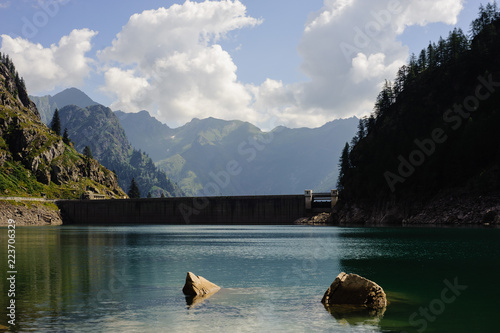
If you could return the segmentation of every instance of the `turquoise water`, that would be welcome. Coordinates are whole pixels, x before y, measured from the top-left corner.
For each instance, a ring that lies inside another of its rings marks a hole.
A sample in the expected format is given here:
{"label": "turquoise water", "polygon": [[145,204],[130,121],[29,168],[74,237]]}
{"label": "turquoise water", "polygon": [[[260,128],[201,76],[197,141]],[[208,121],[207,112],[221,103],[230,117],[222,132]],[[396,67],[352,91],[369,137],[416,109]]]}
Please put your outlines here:
{"label": "turquoise water", "polygon": [[[500,267],[500,229],[346,228],[295,226],[191,226],[93,227],[40,227],[20,228],[16,229],[16,330],[43,332],[364,332],[499,332],[498,310]],[[320,302],[324,292],[341,271],[359,274],[379,283],[388,295],[390,303],[383,315],[372,317],[361,314],[330,314]],[[221,286],[222,290],[196,306],[189,308],[181,291],[188,270]],[[6,315],[8,283],[5,278],[0,291],[1,298],[0,324],[7,325]],[[0,270],[6,276],[7,254],[3,249]],[[1,228],[0,233],[1,244],[7,244],[7,228]]]}

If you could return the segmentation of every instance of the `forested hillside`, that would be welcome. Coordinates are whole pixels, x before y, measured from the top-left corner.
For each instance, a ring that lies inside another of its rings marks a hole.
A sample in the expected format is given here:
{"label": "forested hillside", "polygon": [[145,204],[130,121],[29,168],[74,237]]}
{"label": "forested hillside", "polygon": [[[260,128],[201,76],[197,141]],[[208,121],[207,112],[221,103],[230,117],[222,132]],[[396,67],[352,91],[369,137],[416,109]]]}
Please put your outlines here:
{"label": "forested hillside", "polygon": [[19,76],[13,63],[7,55],[0,55],[0,192],[2,196],[11,196],[61,198],[78,198],[86,189],[112,198],[124,197],[125,193],[120,189],[115,175],[93,159],[87,158],[76,151],[71,144],[65,143],[61,136],[48,128],[41,122],[39,113],[34,103],[30,101],[23,80]]}
{"label": "forested hillside", "polygon": [[164,172],[157,169],[152,160],[143,152],[134,149],[130,144],[125,133],[116,116],[109,108],[97,104],[85,108],[81,108],[75,105],[67,105],[59,111],[61,123],[61,128],[67,128],[69,137],[75,144],[77,150],[82,152],[86,147],[90,148],[91,155],[108,168],[116,173],[120,186],[126,190],[128,190],[134,178],[139,188],[141,197],[145,197],[150,193],[152,197],[169,196],[179,196],[183,194],[176,184],[172,182]]}
{"label": "forested hillside", "polygon": [[391,215],[394,221],[401,221],[434,202],[445,202],[443,209],[455,198],[455,204],[464,197],[478,198],[482,195],[494,195],[500,188],[500,14],[496,4],[481,6],[478,18],[472,22],[469,35],[455,28],[447,38],[431,43],[417,55],[412,55],[408,64],[400,68],[393,82],[387,81],[376,102],[373,113],[360,121],[357,135],[345,146],[339,163],[340,175],[338,186],[341,191],[341,205],[344,215],[351,213],[354,206],[379,212],[380,217]]}

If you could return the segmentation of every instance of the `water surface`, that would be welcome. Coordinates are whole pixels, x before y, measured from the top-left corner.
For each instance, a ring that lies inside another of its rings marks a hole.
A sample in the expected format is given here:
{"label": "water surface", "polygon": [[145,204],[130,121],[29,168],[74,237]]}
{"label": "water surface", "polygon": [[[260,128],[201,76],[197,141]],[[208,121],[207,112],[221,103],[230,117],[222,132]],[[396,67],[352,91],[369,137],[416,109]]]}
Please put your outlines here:
{"label": "water surface", "polygon": [[[500,229],[368,228],[346,228],[295,226],[189,226],[43,227],[18,228],[16,234],[17,294],[16,329],[20,331],[55,332],[107,331],[112,332],[424,332],[496,332],[500,330],[497,322],[500,245]],[[359,274],[379,283],[388,295],[390,303],[382,317],[328,313],[319,300],[340,271]],[[197,273],[224,288],[203,303],[189,308],[181,291],[187,271]],[[6,324],[7,291],[8,284],[5,278],[0,291],[1,296],[0,324]],[[3,248],[0,269],[6,275],[7,253]],[[7,244],[7,228],[1,228],[0,233],[1,244]]]}

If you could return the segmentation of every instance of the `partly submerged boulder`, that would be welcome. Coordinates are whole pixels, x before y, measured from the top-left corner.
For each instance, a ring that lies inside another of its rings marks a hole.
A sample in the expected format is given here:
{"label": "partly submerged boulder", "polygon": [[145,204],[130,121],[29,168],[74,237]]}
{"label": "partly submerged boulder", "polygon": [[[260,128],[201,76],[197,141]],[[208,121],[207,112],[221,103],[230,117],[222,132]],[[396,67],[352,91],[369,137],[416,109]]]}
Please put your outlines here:
{"label": "partly submerged boulder", "polygon": [[326,306],[342,305],[355,306],[371,309],[384,309],[387,305],[387,300],[385,292],[379,285],[374,282],[355,274],[347,274],[342,271],[336,278],[324,295],[321,302]]}
{"label": "partly submerged boulder", "polygon": [[213,283],[200,276],[198,276],[191,272],[188,271],[185,284],[183,288],[183,293],[188,296],[194,296],[211,294],[216,292],[220,290],[220,287]]}

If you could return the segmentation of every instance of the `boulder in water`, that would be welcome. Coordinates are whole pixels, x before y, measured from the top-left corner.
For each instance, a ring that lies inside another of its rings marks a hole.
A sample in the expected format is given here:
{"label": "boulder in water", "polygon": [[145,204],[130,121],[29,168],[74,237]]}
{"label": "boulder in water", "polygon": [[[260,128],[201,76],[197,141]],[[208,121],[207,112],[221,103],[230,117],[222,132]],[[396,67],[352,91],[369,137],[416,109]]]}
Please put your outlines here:
{"label": "boulder in water", "polygon": [[194,296],[211,294],[216,292],[220,290],[220,287],[200,276],[198,276],[191,272],[188,271],[185,284],[183,288],[183,293],[188,296]]}
{"label": "boulder in water", "polygon": [[387,305],[387,299],[384,290],[376,283],[356,274],[347,274],[342,271],[336,278],[324,295],[321,302],[326,306],[342,305],[357,306],[369,309],[384,309]]}

